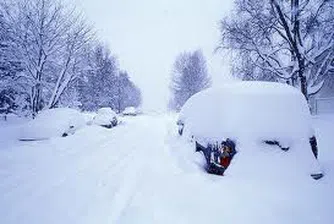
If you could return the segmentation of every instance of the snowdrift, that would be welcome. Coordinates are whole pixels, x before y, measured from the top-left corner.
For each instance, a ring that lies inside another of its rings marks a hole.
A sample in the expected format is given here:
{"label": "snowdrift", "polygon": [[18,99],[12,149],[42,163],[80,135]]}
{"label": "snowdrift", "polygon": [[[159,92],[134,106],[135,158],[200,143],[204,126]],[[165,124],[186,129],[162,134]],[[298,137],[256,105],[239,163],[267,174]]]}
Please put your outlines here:
{"label": "snowdrift", "polygon": [[87,117],[76,110],[68,108],[55,108],[41,111],[36,117],[35,119],[30,121],[22,127],[20,132],[19,139],[23,141],[27,141],[40,140],[48,139],[52,137],[58,137],[66,135],[72,134],[78,129],[86,125]]}

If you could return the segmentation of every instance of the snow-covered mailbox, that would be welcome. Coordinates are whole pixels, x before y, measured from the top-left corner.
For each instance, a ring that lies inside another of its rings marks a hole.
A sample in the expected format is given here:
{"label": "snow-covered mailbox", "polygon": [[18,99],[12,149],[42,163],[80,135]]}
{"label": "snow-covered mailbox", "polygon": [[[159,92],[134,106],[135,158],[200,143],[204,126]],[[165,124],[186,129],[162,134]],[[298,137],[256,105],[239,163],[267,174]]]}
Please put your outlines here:
{"label": "snow-covered mailbox", "polygon": [[181,109],[177,123],[179,134],[203,146],[221,142],[228,138],[233,140],[236,144],[237,153],[230,166],[226,171],[230,173],[245,173],[257,175],[270,173],[271,176],[275,174],[289,176],[296,174],[300,175],[309,174],[316,179],[320,179],[323,175],[317,160],[317,146],[307,102],[298,89],[285,84],[266,82],[236,82],[223,85],[218,88],[210,88],[196,94],[189,99]]}
{"label": "snow-covered mailbox", "polygon": [[35,141],[48,139],[52,137],[65,137],[69,135],[74,134],[76,130],[86,125],[86,120],[83,114],[76,110],[68,108],[57,108],[51,109],[44,110],[39,113],[34,120],[29,121],[28,123],[24,125],[20,131],[20,135],[19,139],[22,141]]}

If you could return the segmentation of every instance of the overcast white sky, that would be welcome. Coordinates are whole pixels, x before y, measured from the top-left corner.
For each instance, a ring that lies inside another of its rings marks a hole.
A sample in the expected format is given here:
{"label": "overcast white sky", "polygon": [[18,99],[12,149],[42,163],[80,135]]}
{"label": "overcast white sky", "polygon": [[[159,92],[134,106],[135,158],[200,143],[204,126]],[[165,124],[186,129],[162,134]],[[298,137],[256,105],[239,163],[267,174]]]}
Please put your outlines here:
{"label": "overcast white sky", "polygon": [[228,72],[228,63],[222,55],[216,54],[212,54],[219,40],[219,35],[218,22],[225,15],[227,15],[232,5],[232,0],[73,0],[78,8],[84,12],[89,21],[94,24],[98,32],[98,36],[104,41],[108,43],[113,53],[118,56],[121,69],[127,70],[133,81],[141,88],[143,95],[143,105],[144,109],[149,109],[162,110],[166,108],[166,104],[169,96],[169,91],[168,87],[171,74],[172,65],[176,56],[181,52],[187,50],[194,50],[201,48],[206,56],[209,71],[213,78],[214,84],[230,79]]}

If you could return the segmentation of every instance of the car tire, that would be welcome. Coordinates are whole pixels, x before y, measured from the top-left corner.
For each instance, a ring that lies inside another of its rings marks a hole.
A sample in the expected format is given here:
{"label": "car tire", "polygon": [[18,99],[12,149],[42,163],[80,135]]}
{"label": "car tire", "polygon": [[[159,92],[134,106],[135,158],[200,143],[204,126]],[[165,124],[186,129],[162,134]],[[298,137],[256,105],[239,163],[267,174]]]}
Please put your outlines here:
{"label": "car tire", "polygon": [[318,158],[318,149],[317,140],[315,136],[312,136],[309,140],[309,142],[311,146],[312,152],[316,159]]}

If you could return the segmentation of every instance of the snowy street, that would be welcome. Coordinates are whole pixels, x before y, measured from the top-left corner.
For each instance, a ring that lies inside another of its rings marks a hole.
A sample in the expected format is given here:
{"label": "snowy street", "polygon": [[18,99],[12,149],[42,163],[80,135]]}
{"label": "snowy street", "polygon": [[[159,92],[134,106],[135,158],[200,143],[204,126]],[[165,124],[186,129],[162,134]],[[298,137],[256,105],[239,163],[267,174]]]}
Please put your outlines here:
{"label": "snowy street", "polygon": [[160,0],[125,1],[119,0],[0,0],[0,224],[223,224],[334,224],[334,0],[210,0]]}
{"label": "snowy street", "polygon": [[194,161],[199,159],[190,143],[188,143],[176,136],[175,117],[166,115],[158,115],[152,116],[144,115],[142,116],[126,118],[123,124],[109,130],[96,126],[88,126],[78,131],[72,136],[35,142],[20,142],[15,139],[20,125],[13,123],[1,121],[0,134],[0,223],[112,223],[313,223],[333,224],[334,192],[334,144],[331,134],[331,122],[319,118],[315,119],[317,131],[321,133],[320,146],[320,161],[326,173],[323,179],[316,181],[311,178],[299,186],[299,182],[285,183],[273,180],[267,181],[249,177],[245,179],[230,175],[222,177],[205,174]]}

